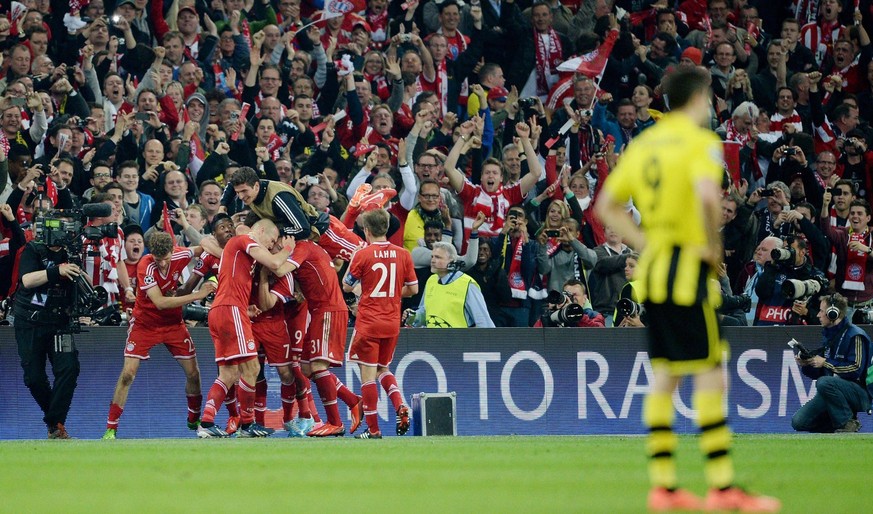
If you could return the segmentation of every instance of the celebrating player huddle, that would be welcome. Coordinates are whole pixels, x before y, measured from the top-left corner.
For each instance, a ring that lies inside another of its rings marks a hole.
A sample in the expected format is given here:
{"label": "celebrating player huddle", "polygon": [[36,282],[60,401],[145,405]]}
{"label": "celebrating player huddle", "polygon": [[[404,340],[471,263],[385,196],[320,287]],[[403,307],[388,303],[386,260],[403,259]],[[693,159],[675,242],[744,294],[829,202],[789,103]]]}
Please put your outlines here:
{"label": "celebrating player huddle", "polygon": [[[417,294],[418,286],[410,253],[386,240],[390,217],[384,209],[370,210],[358,218],[367,243],[350,231],[336,231],[337,223],[308,215],[306,209],[294,210],[292,216],[305,216],[312,231],[286,229],[308,225],[299,219],[288,219],[284,202],[302,201],[287,193],[266,195],[272,186],[268,181],[234,185],[241,199],[261,218],[249,227],[234,227],[228,216],[217,217],[212,230],[216,237],[205,240],[202,247],[176,248],[169,233],[155,232],[146,243],[150,252],[137,266],[137,296],[124,353],[124,364],[109,411],[104,439],[115,439],[127,395],[140,364],[155,345],[164,344],[185,371],[189,426],[200,438],[243,437],[266,437],[275,432],[264,424],[266,386],[262,372],[264,364],[274,367],[280,379],[283,421],[289,437],[325,437],[345,435],[347,429],[339,415],[338,399],[350,409],[351,423],[347,431],[354,434],[365,417],[368,429],[355,437],[363,439],[382,438],[377,415],[378,381],[387,393],[397,415],[396,433],[403,436],[410,428],[410,412],[389,369],[399,334],[402,298]],[[182,318],[182,306],[215,293],[207,319],[214,346],[218,375],[209,390],[201,416],[200,374],[193,342]],[[361,366],[361,397],[344,385],[330,370],[343,365],[349,313],[342,291],[359,293],[360,301],[348,360]],[[322,423],[312,400],[310,379],[314,384],[327,416]],[[216,415],[223,403],[228,406],[229,420],[225,430],[216,425]],[[189,280],[180,287],[183,272],[196,255],[200,256]],[[334,263],[349,260],[342,286]],[[217,282],[208,280],[193,294],[195,285],[217,269]],[[327,253],[339,247],[355,249],[351,251]]]}

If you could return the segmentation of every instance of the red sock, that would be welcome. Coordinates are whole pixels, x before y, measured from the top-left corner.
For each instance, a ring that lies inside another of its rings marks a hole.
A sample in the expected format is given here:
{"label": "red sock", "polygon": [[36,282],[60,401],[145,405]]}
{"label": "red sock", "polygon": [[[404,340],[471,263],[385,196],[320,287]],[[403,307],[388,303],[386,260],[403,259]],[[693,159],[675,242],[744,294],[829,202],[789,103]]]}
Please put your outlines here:
{"label": "red sock", "polygon": [[361,385],[364,413],[368,429],[372,433],[379,432],[377,407],[378,397],[378,387],[375,381],[371,381]]}
{"label": "red sock", "polygon": [[206,404],[203,413],[201,424],[206,423],[214,423],[217,407],[224,399],[228,392],[228,388],[220,379],[216,378],[208,393]]}
{"label": "red sock", "polygon": [[334,379],[336,385],[337,397],[343,401],[350,409],[356,406],[361,400],[361,399],[340,381],[335,375],[331,374]]}
{"label": "red sock", "polygon": [[255,412],[255,421],[264,427],[265,421],[266,404],[267,390],[267,384],[266,380],[259,380],[255,386],[254,408]]}
{"label": "red sock", "polygon": [[336,426],[341,426],[342,422],[339,415],[339,411],[337,405],[337,388],[335,378],[331,372],[327,370],[323,370],[314,374],[313,378],[326,413],[329,424]]}
{"label": "red sock", "polygon": [[123,412],[123,408],[119,406],[115,403],[111,403],[110,406],[107,422],[107,429],[117,429],[118,425],[118,421]]}
{"label": "red sock", "polygon": [[311,395],[310,382],[303,373],[298,363],[296,362],[292,364],[292,371],[294,375],[296,388],[296,396],[298,407],[298,415],[302,418],[312,418],[312,410],[310,409]]}
{"label": "red sock", "polygon": [[249,384],[241,377],[238,382],[238,398],[240,406],[240,420],[241,426],[246,426],[250,424],[254,421],[254,413],[255,387]]}
{"label": "red sock", "polygon": [[283,422],[287,422],[293,420],[293,409],[296,402],[295,400],[296,392],[296,385],[293,381],[289,384],[281,384],[280,392],[283,410]]}
{"label": "red sock", "polygon": [[395,377],[389,370],[379,375],[378,380],[390,399],[394,407],[395,412],[403,404],[403,399],[400,393]]}
{"label": "red sock", "polygon": [[188,423],[194,423],[200,419],[201,414],[202,394],[197,394],[195,395],[187,395],[188,413]]}
{"label": "red sock", "polygon": [[236,386],[234,383],[228,390],[224,403],[230,417],[238,417],[239,413],[237,403],[237,397]]}
{"label": "red sock", "polygon": [[307,404],[309,408],[310,414],[315,423],[321,423],[322,421],[318,412],[312,395],[311,390],[307,391]]}

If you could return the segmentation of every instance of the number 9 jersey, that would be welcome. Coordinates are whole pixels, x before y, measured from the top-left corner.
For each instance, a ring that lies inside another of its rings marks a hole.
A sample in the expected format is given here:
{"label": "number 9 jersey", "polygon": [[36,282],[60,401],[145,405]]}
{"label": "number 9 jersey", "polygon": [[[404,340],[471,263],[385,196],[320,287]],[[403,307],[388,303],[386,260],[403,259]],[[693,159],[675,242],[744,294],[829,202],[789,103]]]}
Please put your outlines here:
{"label": "number 9 jersey", "polygon": [[647,245],[641,257],[636,274],[640,286],[641,300],[688,306],[698,303],[707,298],[717,306],[718,294],[706,282],[710,269],[701,262],[701,256],[708,244],[702,204],[697,194],[696,185],[699,180],[711,180],[720,185],[724,172],[722,142],[714,132],[695,125],[689,117],[675,113],[666,115],[652,127],[646,130],[633,140],[604,184],[604,188],[619,202],[632,200],[640,213],[641,227],[645,234]]}

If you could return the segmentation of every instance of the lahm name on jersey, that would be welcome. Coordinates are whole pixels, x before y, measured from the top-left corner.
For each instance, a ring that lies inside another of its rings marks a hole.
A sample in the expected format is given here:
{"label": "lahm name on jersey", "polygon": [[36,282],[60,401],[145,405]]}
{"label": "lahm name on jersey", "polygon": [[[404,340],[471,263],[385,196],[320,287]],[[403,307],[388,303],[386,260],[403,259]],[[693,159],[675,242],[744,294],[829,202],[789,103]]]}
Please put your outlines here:
{"label": "lahm name on jersey", "polygon": [[374,257],[382,259],[395,258],[397,257],[396,250],[378,250],[374,251]]}

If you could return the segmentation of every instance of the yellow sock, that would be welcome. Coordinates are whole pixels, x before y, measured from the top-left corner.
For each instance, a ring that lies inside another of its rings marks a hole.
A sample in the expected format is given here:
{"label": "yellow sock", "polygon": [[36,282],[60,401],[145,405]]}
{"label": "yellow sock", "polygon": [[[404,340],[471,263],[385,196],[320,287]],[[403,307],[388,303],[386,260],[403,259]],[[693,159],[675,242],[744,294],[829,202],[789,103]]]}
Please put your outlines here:
{"label": "yellow sock", "polygon": [[727,425],[722,404],[723,394],[719,392],[703,391],[705,392],[695,392],[693,396],[693,404],[698,416],[697,421],[701,431],[700,442],[700,448],[706,460],[704,468],[706,481],[711,488],[723,488],[731,485],[734,478],[733,464],[729,452],[731,441],[731,433]]}
{"label": "yellow sock", "polygon": [[679,441],[672,429],[674,414],[671,395],[664,393],[652,393],[647,396],[644,402],[644,410],[643,414],[644,422],[650,431],[647,441],[647,454],[649,458],[648,468],[650,481],[653,486],[673,489],[677,487],[676,469],[674,453]]}

